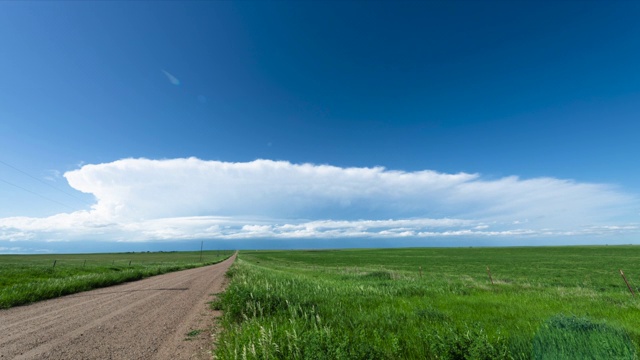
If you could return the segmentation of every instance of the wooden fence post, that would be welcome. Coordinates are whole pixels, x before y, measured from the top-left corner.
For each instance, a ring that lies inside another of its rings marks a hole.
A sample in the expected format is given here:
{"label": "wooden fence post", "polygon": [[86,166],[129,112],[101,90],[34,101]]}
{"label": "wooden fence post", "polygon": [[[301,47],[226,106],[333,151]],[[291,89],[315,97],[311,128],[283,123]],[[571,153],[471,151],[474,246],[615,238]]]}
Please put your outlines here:
{"label": "wooden fence post", "polygon": [[633,296],[635,297],[635,294],[632,288],[628,282],[622,270],[620,268],[620,273],[628,288],[632,295]]}

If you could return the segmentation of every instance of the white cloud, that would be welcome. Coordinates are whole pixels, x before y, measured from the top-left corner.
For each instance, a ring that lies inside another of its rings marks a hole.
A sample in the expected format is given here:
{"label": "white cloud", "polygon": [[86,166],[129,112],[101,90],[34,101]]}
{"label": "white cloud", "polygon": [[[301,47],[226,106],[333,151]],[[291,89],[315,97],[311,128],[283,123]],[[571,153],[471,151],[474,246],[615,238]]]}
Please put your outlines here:
{"label": "white cloud", "polygon": [[23,248],[19,247],[0,247],[0,253],[4,253],[15,252],[23,251]]}
{"label": "white cloud", "polygon": [[55,182],[62,178],[60,171],[56,170],[47,170],[48,175],[43,178],[51,182]]}
{"label": "white cloud", "polygon": [[89,164],[64,174],[71,187],[83,192],[93,194],[97,201],[91,210],[60,214],[45,218],[16,217],[0,219],[0,240],[14,241],[36,239],[47,240],[94,239],[123,241],[157,239],[222,238],[306,238],[369,237],[387,238],[416,237],[559,236],[638,232],[636,198],[608,185],[583,183],[551,178],[520,179],[516,176],[487,181],[477,174],[447,174],[430,171],[405,172],[374,168],[342,168],[328,165],[294,164],[283,161],[258,160],[244,163],[234,163],[187,158],[165,160],[125,159],[103,164]]}
{"label": "white cloud", "polygon": [[175,76],[164,70],[161,70],[171,84],[176,85],[180,85],[180,81]]}

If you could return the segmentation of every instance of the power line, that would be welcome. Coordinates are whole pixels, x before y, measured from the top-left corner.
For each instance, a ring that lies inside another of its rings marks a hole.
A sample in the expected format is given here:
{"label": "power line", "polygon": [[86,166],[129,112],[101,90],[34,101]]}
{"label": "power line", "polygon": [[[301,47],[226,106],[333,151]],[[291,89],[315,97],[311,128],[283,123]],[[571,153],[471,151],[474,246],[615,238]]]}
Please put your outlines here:
{"label": "power line", "polygon": [[62,206],[74,211],[76,210],[76,209],[68,205],[40,194],[13,183],[0,178],[0,182],[2,182],[15,187],[32,194],[40,197],[47,200],[55,203]]}
{"label": "power line", "polygon": [[2,164],[33,179],[49,187],[54,189],[75,199],[87,205],[92,205],[92,204],[64,190],[57,187],[38,178],[12,165],[1,160],[0,159],[0,164]]}

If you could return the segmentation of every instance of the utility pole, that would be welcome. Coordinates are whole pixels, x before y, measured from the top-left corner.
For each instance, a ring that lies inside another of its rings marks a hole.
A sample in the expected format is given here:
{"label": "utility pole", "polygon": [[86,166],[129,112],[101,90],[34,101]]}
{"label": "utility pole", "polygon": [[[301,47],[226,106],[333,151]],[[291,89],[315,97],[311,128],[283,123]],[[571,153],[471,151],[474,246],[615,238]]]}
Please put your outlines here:
{"label": "utility pole", "polygon": [[200,258],[200,262],[202,262],[202,258],[203,246],[203,240],[201,240],[201,245]]}

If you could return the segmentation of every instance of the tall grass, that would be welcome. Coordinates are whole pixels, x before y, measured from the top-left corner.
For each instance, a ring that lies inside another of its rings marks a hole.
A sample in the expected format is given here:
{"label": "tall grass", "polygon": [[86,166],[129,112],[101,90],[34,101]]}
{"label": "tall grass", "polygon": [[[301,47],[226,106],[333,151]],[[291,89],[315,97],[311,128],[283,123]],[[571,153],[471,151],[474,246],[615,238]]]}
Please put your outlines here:
{"label": "tall grass", "polygon": [[229,257],[233,252],[210,251],[204,253],[200,262],[200,252],[143,253],[52,255],[0,255],[0,309],[32,303],[38,301],[135,280],[165,273],[217,263]]}
{"label": "tall grass", "polygon": [[611,327],[605,323],[595,323],[586,318],[568,317],[561,315],[552,318],[542,325],[533,342],[533,349],[532,358],[538,360],[571,359],[633,359],[635,352],[634,346],[626,332],[618,328]]}
{"label": "tall grass", "polygon": [[[508,249],[509,257],[504,249],[414,249],[305,252],[242,252],[230,272],[232,279],[218,306],[224,310],[223,325],[225,329],[218,341],[216,355],[220,359],[529,359],[611,358],[637,359],[640,331],[637,325],[640,318],[640,305],[630,294],[614,268],[622,263],[632,273],[637,267],[634,263],[640,253],[636,248],[603,248],[534,248]],[[495,285],[490,285],[486,272],[486,265],[491,265]],[[424,271],[421,277],[418,263],[422,264]],[[577,252],[588,256],[573,256]]]}

